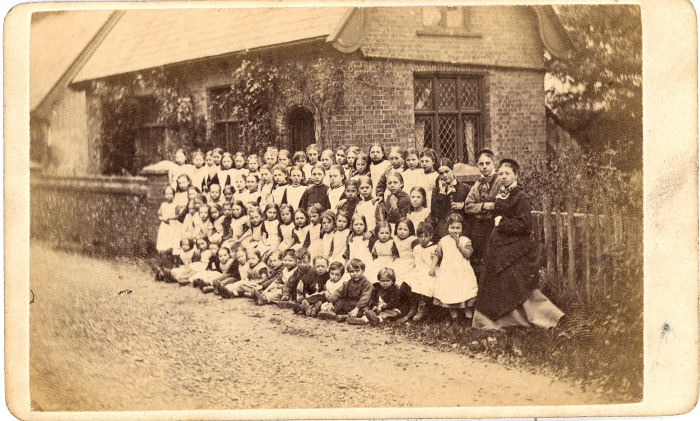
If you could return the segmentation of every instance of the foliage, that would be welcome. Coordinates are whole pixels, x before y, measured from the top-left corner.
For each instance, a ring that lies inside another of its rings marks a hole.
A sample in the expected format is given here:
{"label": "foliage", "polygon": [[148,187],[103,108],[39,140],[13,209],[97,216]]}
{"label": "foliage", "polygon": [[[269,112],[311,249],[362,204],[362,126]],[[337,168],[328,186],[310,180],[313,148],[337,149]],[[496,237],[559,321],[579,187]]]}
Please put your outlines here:
{"label": "foliage", "polygon": [[573,42],[572,52],[562,59],[548,58],[546,62],[548,73],[556,79],[555,87],[547,91],[547,102],[562,121],[564,126],[573,133],[587,152],[600,157],[604,151],[611,150],[617,153],[614,162],[615,166],[624,170],[642,169],[642,56],[640,7],[635,5],[574,5],[557,7],[558,13]]}
{"label": "foliage", "polygon": [[593,155],[584,152],[571,150],[564,154],[552,154],[533,158],[520,176],[521,182],[533,199],[535,208],[542,209],[542,199],[546,196],[550,197],[555,208],[566,210],[566,200],[572,200],[576,211],[589,211],[598,207],[602,210],[641,215],[643,202],[642,201],[641,176],[626,174],[610,166],[599,165],[600,160]]}
{"label": "foliage", "polygon": [[319,140],[322,144],[333,148],[332,141],[327,132],[332,116],[344,108],[344,87],[346,76],[342,66],[338,66],[326,57],[320,57],[306,61],[292,60],[286,61],[282,75],[285,85],[284,95],[291,100],[297,99],[300,103],[309,105],[320,123],[319,134]]}
{"label": "foliage", "polygon": [[232,108],[231,113],[238,122],[237,127],[239,140],[238,149],[246,154],[261,153],[261,147],[270,143],[277,138],[277,131],[274,122],[274,107],[279,89],[278,85],[279,73],[275,67],[269,65],[268,61],[258,58],[251,60],[243,60],[239,66],[233,71],[231,89],[227,94],[227,101],[217,101],[212,107],[223,107],[227,102]]}
{"label": "foliage", "polygon": [[[161,157],[172,156],[177,148],[182,147],[186,149],[204,145],[206,125],[203,117],[196,114],[197,104],[196,98],[177,75],[159,68],[140,73],[126,81],[94,81],[91,89],[99,101],[99,115],[101,138],[101,170],[103,174],[137,173],[143,165],[151,163],[138,158],[145,142],[137,142],[137,130],[146,126],[162,129],[168,141],[157,145],[157,155]],[[152,155],[145,159],[154,159]]]}

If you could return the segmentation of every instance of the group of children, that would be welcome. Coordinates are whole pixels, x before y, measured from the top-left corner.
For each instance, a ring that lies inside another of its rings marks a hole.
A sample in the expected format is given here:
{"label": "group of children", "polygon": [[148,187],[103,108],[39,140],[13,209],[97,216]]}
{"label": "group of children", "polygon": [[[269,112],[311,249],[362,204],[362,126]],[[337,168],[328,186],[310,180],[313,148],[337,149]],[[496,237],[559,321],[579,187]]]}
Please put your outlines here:
{"label": "group of children", "polygon": [[192,164],[187,163],[185,151],[178,150],[169,174],[170,182],[158,213],[160,221],[156,247],[162,258],[156,270],[156,279],[194,286],[227,298],[248,297],[260,305],[273,303],[307,315],[359,324],[370,322],[421,320],[430,304],[448,308],[451,318],[472,317],[477,284],[469,259],[472,252],[471,241],[463,235],[464,219],[460,213],[451,213],[447,219],[447,236],[436,238],[429,203],[437,183],[436,154],[432,149],[417,150],[392,147],[387,156],[382,145],[373,144],[367,154],[356,147],[319,151],[315,144],[295,154],[269,146],[261,161],[257,155],[231,154],[217,148],[204,154],[198,150],[192,154]]}

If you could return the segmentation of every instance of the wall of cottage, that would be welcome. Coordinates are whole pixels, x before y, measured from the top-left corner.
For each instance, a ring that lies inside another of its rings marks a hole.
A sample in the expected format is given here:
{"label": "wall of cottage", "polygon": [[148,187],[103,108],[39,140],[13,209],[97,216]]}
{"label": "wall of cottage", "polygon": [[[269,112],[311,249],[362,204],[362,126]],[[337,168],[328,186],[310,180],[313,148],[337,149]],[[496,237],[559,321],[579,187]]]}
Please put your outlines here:
{"label": "wall of cottage", "polygon": [[[484,80],[481,146],[493,148],[498,155],[526,161],[533,154],[545,153],[546,121],[544,99],[543,47],[539,37],[535,14],[528,6],[518,7],[468,7],[466,29],[451,36],[433,33],[431,29],[423,26],[422,7],[370,9],[366,40],[361,50],[350,54],[341,53],[323,41],[268,51],[267,55],[274,58],[277,65],[283,68],[291,61],[313,60],[321,57],[345,71],[344,108],[333,112],[327,125],[320,131],[323,116],[300,96],[282,96],[272,117],[278,130],[278,138],[267,142],[286,149],[289,144],[288,113],[297,107],[304,107],[314,114],[317,137],[322,148],[334,148],[340,145],[356,145],[366,148],[377,141],[387,147],[395,145],[420,147],[415,134],[413,78],[417,74],[453,73],[467,75],[480,75]],[[232,83],[231,75],[241,61],[241,55],[203,60],[180,65],[177,69],[195,95],[198,113],[207,119],[207,137],[211,136],[212,128],[209,89]],[[171,159],[176,148],[184,146],[189,150],[197,148],[194,139],[182,139],[168,132],[166,143],[152,160]],[[97,124],[92,120],[88,123],[90,140],[97,138]]]}

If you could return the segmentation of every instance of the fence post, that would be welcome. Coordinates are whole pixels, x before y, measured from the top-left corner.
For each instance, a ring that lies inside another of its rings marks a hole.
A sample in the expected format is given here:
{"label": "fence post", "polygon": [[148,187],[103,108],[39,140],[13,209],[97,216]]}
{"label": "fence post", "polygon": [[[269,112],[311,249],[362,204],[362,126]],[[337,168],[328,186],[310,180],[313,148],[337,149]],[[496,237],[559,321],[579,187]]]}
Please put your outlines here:
{"label": "fence post", "polygon": [[543,205],[543,222],[542,220],[544,231],[544,250],[546,258],[546,268],[547,278],[549,279],[554,272],[554,257],[551,246],[552,242],[551,221],[551,198],[548,196],[544,196],[542,201]]}
{"label": "fence post", "polygon": [[600,214],[600,210],[598,206],[594,206],[593,213],[594,211],[593,218],[594,227],[593,229],[595,246],[594,247],[595,264],[594,271],[594,290],[602,289],[602,296],[605,296],[605,290],[601,282],[602,258],[601,227]]}
{"label": "fence post", "polygon": [[563,241],[564,235],[563,231],[564,227],[561,211],[557,208],[556,215],[556,262],[557,276],[560,282],[564,279],[563,258]]}
{"label": "fence post", "polygon": [[589,302],[591,299],[591,288],[590,265],[591,242],[590,227],[589,221],[590,217],[587,213],[584,213],[582,218],[583,226],[582,238],[583,246],[583,255],[584,275],[586,298]]}
{"label": "fence post", "polygon": [[575,291],[576,278],[575,277],[576,270],[575,269],[575,250],[576,246],[575,235],[575,226],[574,207],[571,199],[567,199],[566,206],[568,221],[567,232],[568,254],[568,283],[571,291]]}

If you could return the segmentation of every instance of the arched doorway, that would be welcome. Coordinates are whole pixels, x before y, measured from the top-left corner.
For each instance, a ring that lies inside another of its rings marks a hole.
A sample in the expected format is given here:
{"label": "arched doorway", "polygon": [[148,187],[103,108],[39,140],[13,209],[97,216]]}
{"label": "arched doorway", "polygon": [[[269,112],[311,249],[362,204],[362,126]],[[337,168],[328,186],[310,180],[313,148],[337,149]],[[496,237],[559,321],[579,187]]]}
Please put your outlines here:
{"label": "arched doorway", "polygon": [[301,107],[296,107],[289,111],[287,115],[287,125],[289,136],[289,147],[292,152],[297,151],[304,151],[308,145],[316,142],[315,135],[315,126],[313,114],[305,108]]}

